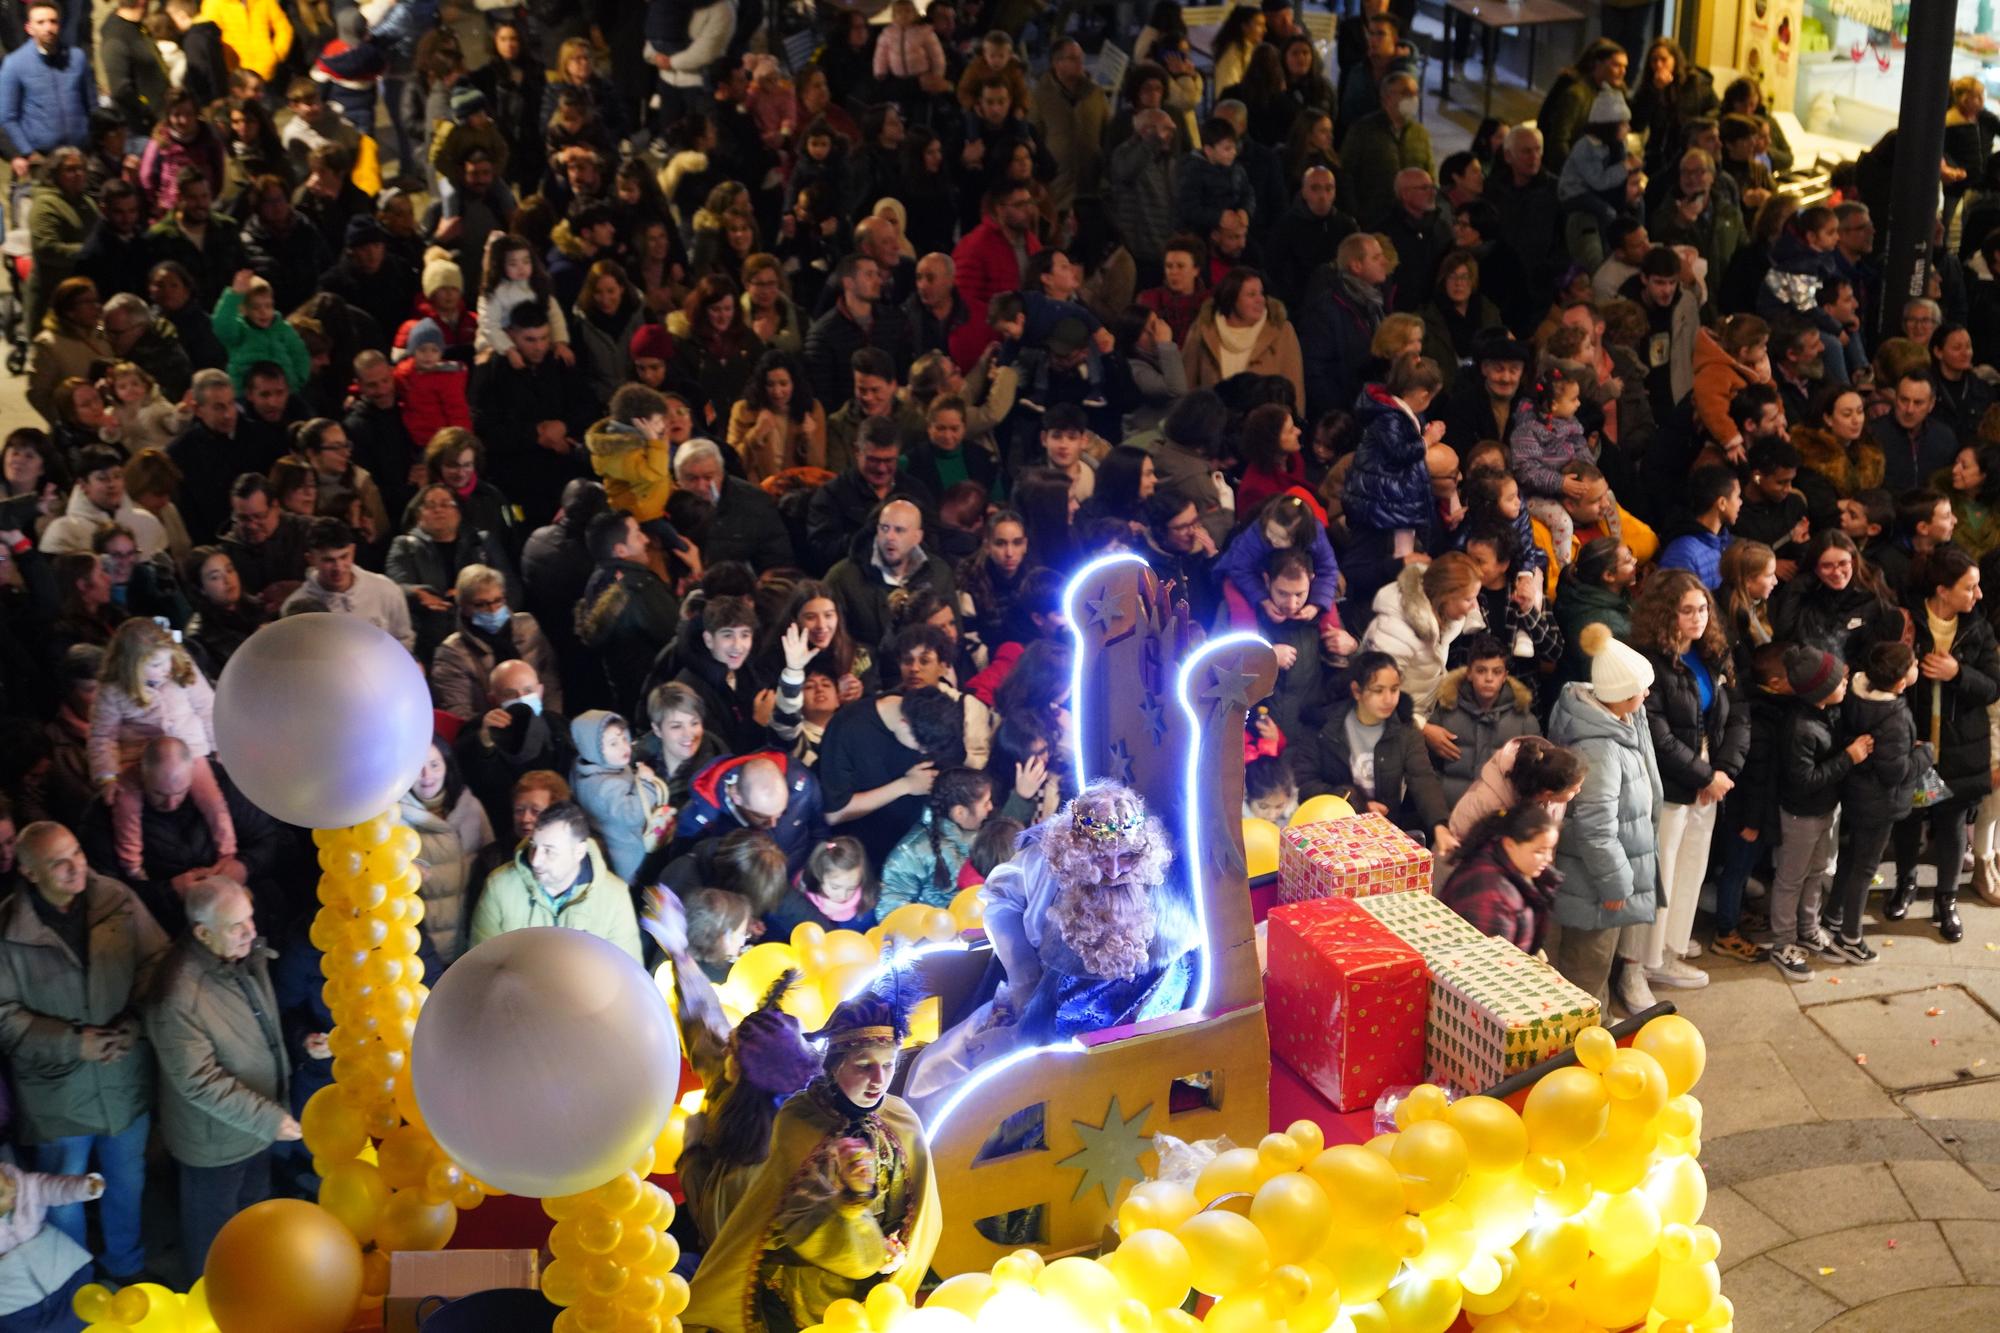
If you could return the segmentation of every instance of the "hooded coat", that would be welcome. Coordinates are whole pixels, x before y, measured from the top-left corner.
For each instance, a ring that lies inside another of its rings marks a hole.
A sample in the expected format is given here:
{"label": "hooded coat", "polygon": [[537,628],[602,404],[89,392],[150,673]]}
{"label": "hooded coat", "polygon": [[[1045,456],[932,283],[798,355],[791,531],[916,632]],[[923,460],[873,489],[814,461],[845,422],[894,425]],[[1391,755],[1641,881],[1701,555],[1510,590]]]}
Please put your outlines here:
{"label": "hooded coat", "polygon": [[1548,732],[1550,741],[1578,750],[1589,764],[1579,795],[1569,804],[1554,864],[1565,878],[1555,903],[1555,919],[1567,929],[1600,930],[1653,920],[1659,898],[1659,867],[1655,823],[1663,791],[1648,724],[1636,714],[1620,720],[1597,702],[1589,685],[1575,681],[1565,686],[1552,711]]}
{"label": "hooded coat", "polygon": [[643,523],[663,516],[672,487],[669,446],[666,441],[652,440],[636,425],[607,417],[590,426],[584,439],[593,471],[603,481],[610,507],[630,512]]}
{"label": "hooded coat", "polygon": [[1740,436],[1741,432],[1729,415],[1730,404],[1736,393],[1751,384],[1769,382],[1760,372],[1730,356],[1705,327],[1696,334],[1693,362],[1694,368],[1693,394],[1697,421],[1710,438],[1725,443]]}
{"label": "hooded coat", "polygon": [[1534,694],[1528,685],[1509,675],[1492,705],[1482,708],[1477,704],[1465,682],[1466,668],[1462,667],[1447,673],[1440,685],[1430,720],[1455,734],[1461,757],[1445,762],[1437,769],[1447,800],[1454,810],[1502,749],[1521,736],[1541,735],[1541,728],[1533,712]]}
{"label": "hooded coat", "polygon": [[396,812],[401,821],[417,833],[421,847],[413,862],[421,876],[419,894],[426,908],[421,928],[442,961],[449,966],[466,948],[466,899],[473,864],[480,851],[495,839],[486,811],[469,788],[463,788],[449,810],[435,813],[412,791],[404,793]]}
{"label": "hooded coat", "polygon": [[1361,638],[1361,649],[1384,651],[1397,660],[1402,676],[1402,685],[1419,727],[1430,721],[1445,676],[1449,649],[1462,634],[1486,628],[1476,604],[1464,619],[1443,624],[1423,588],[1425,566],[1405,566],[1394,582],[1378,590],[1372,603],[1373,617]]}
{"label": "hooded coat", "polygon": [[577,639],[600,659],[617,703],[622,707],[637,704],[642,686],[660,649],[672,641],[678,622],[678,602],[668,585],[643,564],[614,559],[594,571],[576,611]]}
{"label": "hooded coat", "polygon": [[1342,510],[1350,526],[1386,532],[1401,529],[1425,531],[1434,519],[1434,503],[1426,460],[1426,445],[1421,424],[1410,408],[1379,384],[1368,384],[1355,408],[1364,432],[1342,491]]}
{"label": "hooded coat", "polygon": [[627,882],[637,875],[647,852],[647,832],[658,811],[669,801],[666,783],[657,777],[641,774],[632,763],[612,767],[604,756],[604,734],[609,725],[625,725],[620,715],[604,710],[590,710],[572,719],[569,730],[578,755],[569,777],[575,799],[588,815],[614,874]]}

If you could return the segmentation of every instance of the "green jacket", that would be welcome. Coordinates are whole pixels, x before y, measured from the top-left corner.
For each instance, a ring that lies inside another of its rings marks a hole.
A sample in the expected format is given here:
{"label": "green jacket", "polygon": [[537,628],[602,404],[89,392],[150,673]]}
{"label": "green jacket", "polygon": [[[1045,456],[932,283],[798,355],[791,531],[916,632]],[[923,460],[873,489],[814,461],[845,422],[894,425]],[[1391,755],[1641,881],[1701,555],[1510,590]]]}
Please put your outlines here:
{"label": "green jacket", "polygon": [[[29,223],[33,270],[31,278],[32,299],[28,327],[30,334],[40,327],[40,321],[57,284],[74,274],[79,253],[100,214],[94,202],[87,196],[72,199],[50,183],[33,187]],[[101,291],[100,298],[108,300],[113,293]]]}
{"label": "green jacket", "polygon": [[242,298],[232,289],[224,291],[218,300],[212,318],[213,331],[228,353],[228,371],[239,394],[245,389],[248,370],[258,362],[274,362],[284,370],[289,386],[295,394],[305,388],[311,377],[310,356],[300,336],[281,315],[261,330],[250,324],[241,314]]}
{"label": "green jacket", "polygon": [[1435,173],[1432,144],[1426,126],[1414,120],[1407,122],[1399,136],[1390,124],[1386,112],[1377,110],[1355,121],[1341,144],[1340,191],[1347,210],[1364,229],[1379,228],[1395,207],[1394,179],[1399,171],[1412,167]]}
{"label": "green jacket", "polygon": [[1577,645],[1582,630],[1592,623],[1604,623],[1619,640],[1629,640],[1631,600],[1600,585],[1590,585],[1573,576],[1562,579],[1554,605],[1554,611],[1564,639],[1564,656],[1559,679],[1563,681],[1588,680],[1590,675],[1589,660]]}
{"label": "green jacket", "polygon": [[118,880],[91,873],[80,905],[90,920],[87,968],[41,919],[23,886],[0,904],[0,1050],[15,1080],[23,1141],[34,1144],[77,1135],[107,1135],[121,1132],[150,1107],[152,1092],[152,1057],[145,1040],[138,1041],[124,1056],[107,1063],[86,1062],[81,1057],[81,1028],[138,1020],[138,1004],[170,942],[140,900]]}
{"label": "green jacket", "polygon": [[269,965],[276,953],[259,943],[241,964],[226,963],[190,935],[176,943],[162,968],[156,997],[147,1014],[147,1026],[160,1066],[161,1130],[168,1151],[177,1162],[190,1167],[219,1167],[241,1161],[271,1146],[288,1113],[289,1067]]}
{"label": "green jacket", "polygon": [[589,887],[574,893],[559,910],[531,871],[521,851],[489,875],[475,911],[471,936],[471,947],[509,931],[534,927],[558,926],[586,931],[621,947],[636,960],[641,960],[640,936],[629,887],[611,872],[594,841],[586,849],[591,877]]}

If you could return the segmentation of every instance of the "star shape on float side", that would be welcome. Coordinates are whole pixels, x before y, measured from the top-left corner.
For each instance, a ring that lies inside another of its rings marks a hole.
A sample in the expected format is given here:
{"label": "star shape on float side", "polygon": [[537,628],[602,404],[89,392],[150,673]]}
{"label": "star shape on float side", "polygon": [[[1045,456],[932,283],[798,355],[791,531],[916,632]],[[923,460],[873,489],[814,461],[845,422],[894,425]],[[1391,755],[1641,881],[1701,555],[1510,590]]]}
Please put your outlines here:
{"label": "star shape on float side", "polygon": [[1085,605],[1087,613],[1086,623],[1092,627],[1100,626],[1109,631],[1115,622],[1122,619],[1128,614],[1126,604],[1130,599],[1128,593],[1101,588],[1098,596],[1086,599]]}
{"label": "star shape on float side", "polygon": [[1124,1119],[1119,1095],[1113,1094],[1102,1124],[1094,1126],[1082,1121],[1071,1121],[1084,1147],[1058,1163],[1061,1167],[1079,1170],[1083,1174],[1071,1202],[1081,1201],[1093,1186],[1102,1190],[1107,1205],[1113,1204],[1124,1181],[1146,1179],[1146,1172],[1140,1160],[1151,1147],[1152,1136],[1139,1131],[1151,1112],[1150,1103],[1129,1120]]}
{"label": "star shape on float side", "polygon": [[1199,691],[1199,698],[1227,706],[1248,707],[1249,691],[1255,684],[1256,676],[1218,662],[1211,666],[1209,681]]}
{"label": "star shape on float side", "polygon": [[1157,747],[1164,742],[1168,728],[1165,709],[1153,694],[1147,693],[1141,700],[1139,707],[1153,744]]}
{"label": "star shape on float side", "polygon": [[1112,743],[1109,749],[1113,779],[1124,786],[1131,786],[1134,780],[1131,751],[1124,739],[1120,738]]}

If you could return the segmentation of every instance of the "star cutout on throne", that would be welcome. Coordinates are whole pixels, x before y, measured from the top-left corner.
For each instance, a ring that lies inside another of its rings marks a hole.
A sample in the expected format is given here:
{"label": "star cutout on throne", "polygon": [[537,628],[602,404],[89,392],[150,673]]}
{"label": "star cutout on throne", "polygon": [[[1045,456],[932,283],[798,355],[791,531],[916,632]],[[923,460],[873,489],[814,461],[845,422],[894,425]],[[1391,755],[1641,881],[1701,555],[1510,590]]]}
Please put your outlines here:
{"label": "star cutout on throne", "polygon": [[1097,596],[1086,599],[1086,623],[1092,627],[1101,627],[1109,631],[1115,623],[1129,614],[1126,606],[1130,599],[1129,593],[1102,588]]}
{"label": "star cutout on throne", "polygon": [[1128,787],[1133,784],[1134,778],[1131,752],[1124,739],[1120,738],[1114,741],[1109,748],[1111,775],[1114,781]]}
{"label": "star cutout on throne", "polygon": [[1058,1163],[1061,1167],[1079,1170],[1082,1175],[1071,1202],[1081,1201],[1092,1188],[1102,1189],[1106,1205],[1115,1204],[1120,1187],[1127,1180],[1139,1181],[1147,1178],[1141,1159],[1151,1147],[1152,1136],[1140,1132],[1151,1111],[1150,1103],[1129,1120],[1124,1118],[1119,1095],[1113,1095],[1102,1123],[1094,1126],[1082,1121],[1071,1121],[1084,1147]]}
{"label": "star cutout on throne", "polygon": [[1199,697],[1206,701],[1222,704],[1226,707],[1247,707],[1256,677],[1252,674],[1218,662],[1210,667],[1209,681],[1199,690]]}
{"label": "star cutout on throne", "polygon": [[1153,745],[1158,746],[1163,743],[1168,729],[1166,712],[1163,706],[1153,694],[1149,693],[1142,698],[1139,707]]}

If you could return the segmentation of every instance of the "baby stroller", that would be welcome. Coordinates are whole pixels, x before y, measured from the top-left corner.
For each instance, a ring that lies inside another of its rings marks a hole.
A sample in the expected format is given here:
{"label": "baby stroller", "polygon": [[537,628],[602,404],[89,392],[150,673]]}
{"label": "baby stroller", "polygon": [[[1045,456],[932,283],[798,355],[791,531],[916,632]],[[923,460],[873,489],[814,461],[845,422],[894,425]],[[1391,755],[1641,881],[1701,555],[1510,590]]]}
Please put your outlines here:
{"label": "baby stroller", "polygon": [[9,373],[18,376],[24,372],[34,330],[28,327],[29,298],[28,289],[32,266],[29,221],[32,199],[30,187],[24,183],[13,186],[8,197],[4,242],[0,242],[0,257],[4,257],[6,280],[0,288],[0,334],[7,346],[6,367]]}

